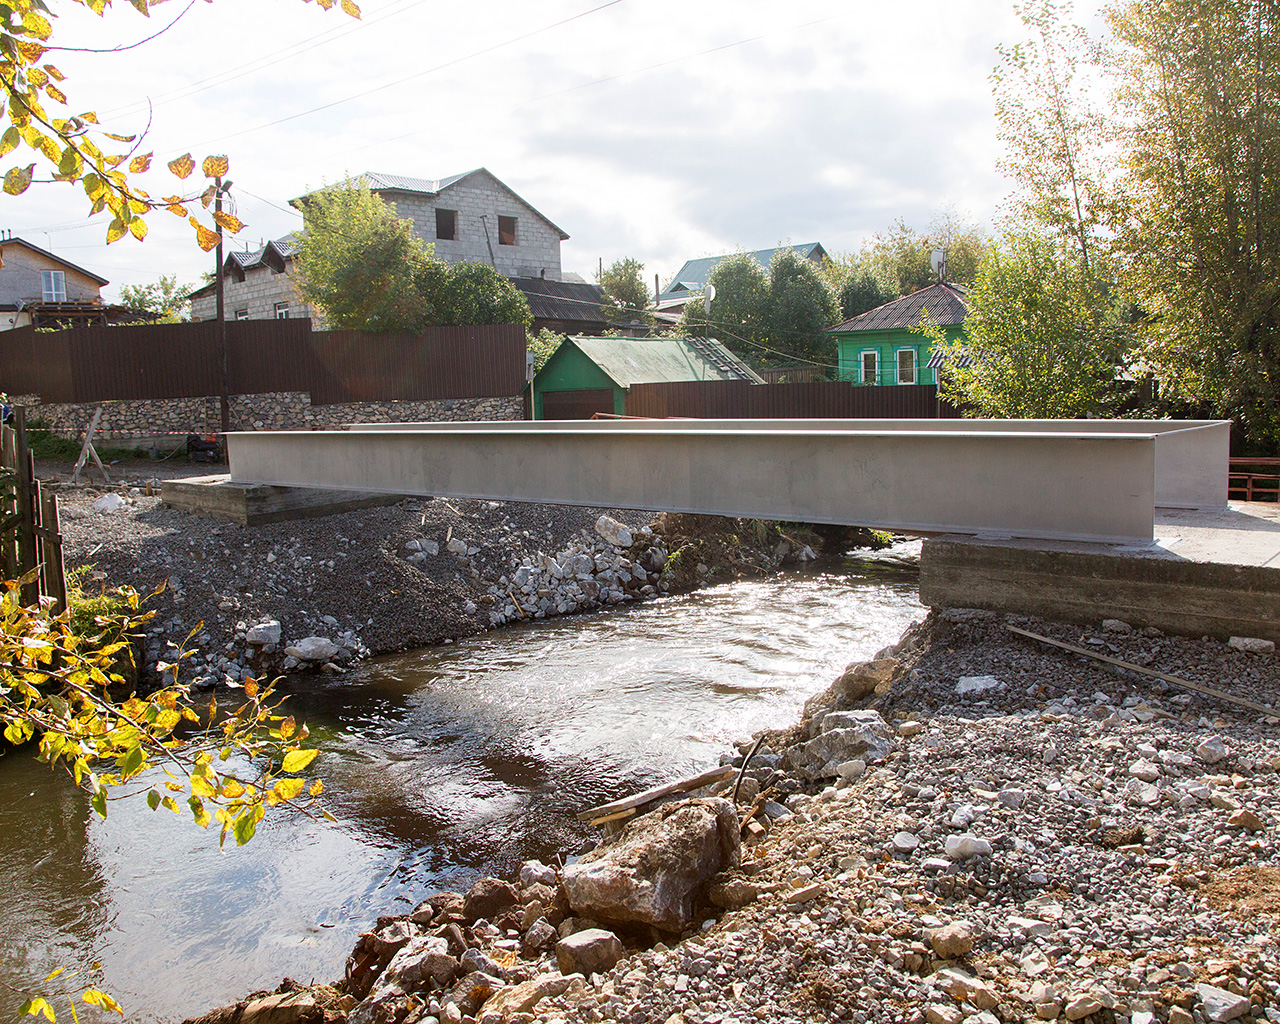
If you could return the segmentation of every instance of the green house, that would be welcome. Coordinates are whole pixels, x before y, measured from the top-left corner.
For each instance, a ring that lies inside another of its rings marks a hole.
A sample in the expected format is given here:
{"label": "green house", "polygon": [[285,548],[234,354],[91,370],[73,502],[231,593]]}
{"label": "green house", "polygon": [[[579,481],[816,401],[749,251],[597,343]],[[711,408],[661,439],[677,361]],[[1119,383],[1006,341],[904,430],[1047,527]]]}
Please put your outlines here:
{"label": "green house", "polygon": [[534,420],[590,419],[595,413],[624,414],[626,393],[634,384],[713,380],[743,380],[763,384],[763,380],[742,361],[714,339],[672,338],[566,337],[532,380],[532,411]]}
{"label": "green house", "polygon": [[941,328],[949,342],[964,337],[962,323],[968,311],[967,291],[961,286],[945,282],[939,282],[859,315],[828,330],[837,339],[839,378],[858,384],[937,384],[937,368],[929,339],[911,330],[927,317]]}

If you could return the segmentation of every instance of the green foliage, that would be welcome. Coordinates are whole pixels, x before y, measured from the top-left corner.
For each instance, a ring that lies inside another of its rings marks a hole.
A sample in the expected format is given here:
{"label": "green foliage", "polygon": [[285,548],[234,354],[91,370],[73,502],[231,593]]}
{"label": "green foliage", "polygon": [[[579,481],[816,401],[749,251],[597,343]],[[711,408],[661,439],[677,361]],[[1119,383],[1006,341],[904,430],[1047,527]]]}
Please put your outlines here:
{"label": "green foliage", "polygon": [[330,328],[377,331],[420,331],[432,326],[514,323],[529,324],[533,320],[524,296],[492,267],[478,263],[448,264],[433,257],[432,247],[424,244],[415,232],[411,220],[398,218],[394,210],[364,183],[345,182],[308,195],[305,208],[306,226],[295,261],[295,281],[304,299],[322,312]]}
{"label": "green foliage", "polygon": [[566,336],[548,329],[544,329],[528,335],[527,344],[527,349],[534,354],[534,369],[535,373],[543,367]]}
{"label": "green foliage", "polygon": [[1122,3],[1108,13],[1119,48],[1110,63],[1126,118],[1118,130],[1126,216],[1120,227],[1120,249],[1126,261],[1128,287],[1151,321],[1144,359],[1156,372],[1165,395],[1193,403],[1205,402],[1243,427],[1249,446],[1258,452],[1280,453],[1280,11],[1273,5],[1242,0],[1163,0],[1159,3]]}
{"label": "green foliage", "polygon": [[120,288],[121,304],[130,308],[160,314],[162,323],[187,322],[190,318],[190,293],[194,290],[193,286],[179,284],[176,275],[162,275],[156,282],[135,286],[125,285]]}
{"label": "green foliage", "polygon": [[841,284],[837,294],[842,319],[847,320],[891,301],[893,297],[885,292],[874,274],[864,267],[853,267]]}
{"label": "green foliage", "polygon": [[875,236],[865,250],[864,259],[880,285],[882,293],[890,295],[890,299],[909,294],[938,281],[931,264],[934,248],[943,248],[946,255],[946,280],[967,285],[973,281],[981,258],[985,240],[980,230],[959,220],[953,212],[945,211],[936,216],[925,232],[921,233],[898,219],[889,231]]}
{"label": "green foliage", "polygon": [[776,253],[768,271],[749,253],[737,253],[714,266],[707,282],[717,290],[711,303],[709,321],[702,300],[695,298],[687,304],[676,332],[694,337],[708,333],[734,352],[754,364],[783,365],[800,361],[833,364],[835,344],[823,331],[841,318],[834,292],[818,266],[787,248]]}
{"label": "green foliage", "polygon": [[[45,428],[33,428],[29,427],[27,433],[28,446],[37,460],[59,462],[74,462],[78,457],[83,443],[73,438],[62,437]],[[132,449],[102,447],[94,445],[102,461],[115,461],[133,458],[138,453]]]}
{"label": "green foliage", "polygon": [[769,287],[766,322],[770,347],[806,360],[828,365],[835,363],[836,341],[824,331],[841,319],[841,311],[835,294],[813,261],[803,258],[788,247],[774,253],[769,270]]}
{"label": "green foliage", "polygon": [[[976,408],[981,415],[1006,418],[1069,418],[1102,410],[1109,396],[1118,354],[1107,349],[1105,323],[1110,309],[1075,251],[1037,231],[1008,232],[998,245],[989,246],[970,294],[970,311],[963,324],[968,337],[949,342],[940,328],[927,322],[918,329],[932,339],[935,350],[951,356],[951,365],[942,373],[941,388],[944,398]],[[964,350],[975,361],[970,367],[959,367],[954,357]]]}
{"label": "green foliage", "polygon": [[605,301],[601,308],[601,313],[605,320],[611,322],[627,322],[638,321],[649,325],[654,321],[649,309],[650,297],[642,275],[644,264],[632,258],[618,259],[600,273],[598,281],[604,292]]}

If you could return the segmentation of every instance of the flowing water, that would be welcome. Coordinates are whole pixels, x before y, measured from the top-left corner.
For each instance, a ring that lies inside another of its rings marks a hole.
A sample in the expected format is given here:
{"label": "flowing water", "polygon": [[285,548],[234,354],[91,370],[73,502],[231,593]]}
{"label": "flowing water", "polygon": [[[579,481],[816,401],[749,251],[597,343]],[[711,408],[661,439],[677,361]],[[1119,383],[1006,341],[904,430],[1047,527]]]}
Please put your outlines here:
{"label": "flowing water", "polygon": [[[511,871],[524,859],[577,849],[586,837],[573,812],[714,765],[732,740],[794,721],[805,699],[828,684],[849,660],[869,657],[921,615],[915,571],[890,557],[714,588],[595,616],[538,623],[366,663],[348,676],[299,679],[289,685],[291,711],[307,722],[324,755],[314,763],[336,823],[269,813],[249,846],[218,852],[216,836],[136,799],[113,802],[103,822],[66,780],[35,761],[29,748],[0,756],[0,1021],[14,1018],[18,1002],[4,987],[27,988],[60,964],[85,969],[101,964],[95,979],[125,1007],[128,1021],[177,1022],[289,977],[305,982],[337,979],[357,935],[379,914],[402,912],[439,887],[464,887],[479,873]],[[65,1001],[54,1009],[70,1020]]]}

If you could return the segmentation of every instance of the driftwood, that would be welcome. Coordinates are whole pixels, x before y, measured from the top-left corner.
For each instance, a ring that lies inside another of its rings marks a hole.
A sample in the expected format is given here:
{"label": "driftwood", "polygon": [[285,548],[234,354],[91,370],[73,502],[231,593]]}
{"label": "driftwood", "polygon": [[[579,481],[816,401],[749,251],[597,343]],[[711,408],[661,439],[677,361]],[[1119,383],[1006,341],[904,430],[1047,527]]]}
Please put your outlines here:
{"label": "driftwood", "polygon": [[731,766],[721,766],[683,780],[662,785],[625,798],[580,812],[575,816],[582,821],[598,821],[612,818],[620,812],[630,811],[668,795],[685,792],[713,784],[727,778],[735,773],[736,769]]}
{"label": "driftwood", "polygon": [[1016,634],[1056,647],[1144,675],[1156,678],[1182,688],[1246,707],[1269,716],[1280,714],[1280,710],[1206,686],[1153,670],[1119,659],[1104,655],[1079,646],[1066,643],[1007,624],[1006,629]]}

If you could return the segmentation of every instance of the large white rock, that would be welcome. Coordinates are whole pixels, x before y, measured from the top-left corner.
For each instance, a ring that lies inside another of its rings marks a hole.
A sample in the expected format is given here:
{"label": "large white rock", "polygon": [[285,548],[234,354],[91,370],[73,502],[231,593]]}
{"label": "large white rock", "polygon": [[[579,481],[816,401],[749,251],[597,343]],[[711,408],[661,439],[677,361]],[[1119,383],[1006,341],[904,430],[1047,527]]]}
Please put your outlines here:
{"label": "large white rock", "polygon": [[618,547],[630,547],[634,541],[630,529],[620,522],[606,515],[602,515],[596,520],[595,527],[598,534],[607,542]]}
{"label": "large white rock", "polygon": [[886,758],[896,747],[895,732],[877,711],[865,709],[827,713],[821,718],[818,735],[807,742],[790,749],[785,756],[787,762],[799,776],[810,779],[831,778],[841,774],[842,766],[856,760],[869,764]]}
{"label": "large white rock", "polygon": [[300,640],[285,649],[285,653],[301,661],[320,662],[328,661],[338,654],[339,648],[330,638],[316,636],[310,636]]}
{"label": "large white rock", "polygon": [[945,838],[944,847],[946,856],[954,860],[966,860],[976,856],[986,856],[991,854],[993,850],[991,843],[985,839],[979,838],[970,833],[964,833],[959,835],[950,835]]}
{"label": "large white rock", "polygon": [[1233,649],[1249,653],[1269,654],[1275,652],[1275,645],[1273,641],[1259,638],[1232,636],[1228,642],[1228,646]]}
{"label": "large white rock", "polygon": [[1225,1022],[1247,1015],[1250,1011],[1250,1002],[1248,997],[1235,994],[1229,991],[1203,983],[1196,986],[1196,992],[1199,997],[1204,1014],[1211,1022]]}
{"label": "large white rock", "polygon": [[989,675],[967,676],[959,678],[956,687],[956,694],[961,695],[979,693],[995,690],[1003,689],[1004,683],[996,677]]}
{"label": "large white rock", "polygon": [[98,511],[112,513],[121,510],[126,504],[125,499],[119,494],[112,492],[103,496],[93,503],[93,509]]}
{"label": "large white rock", "polygon": [[270,620],[250,627],[246,632],[246,641],[251,644],[260,645],[278,644],[282,636],[282,628],[280,623],[274,620]]}

